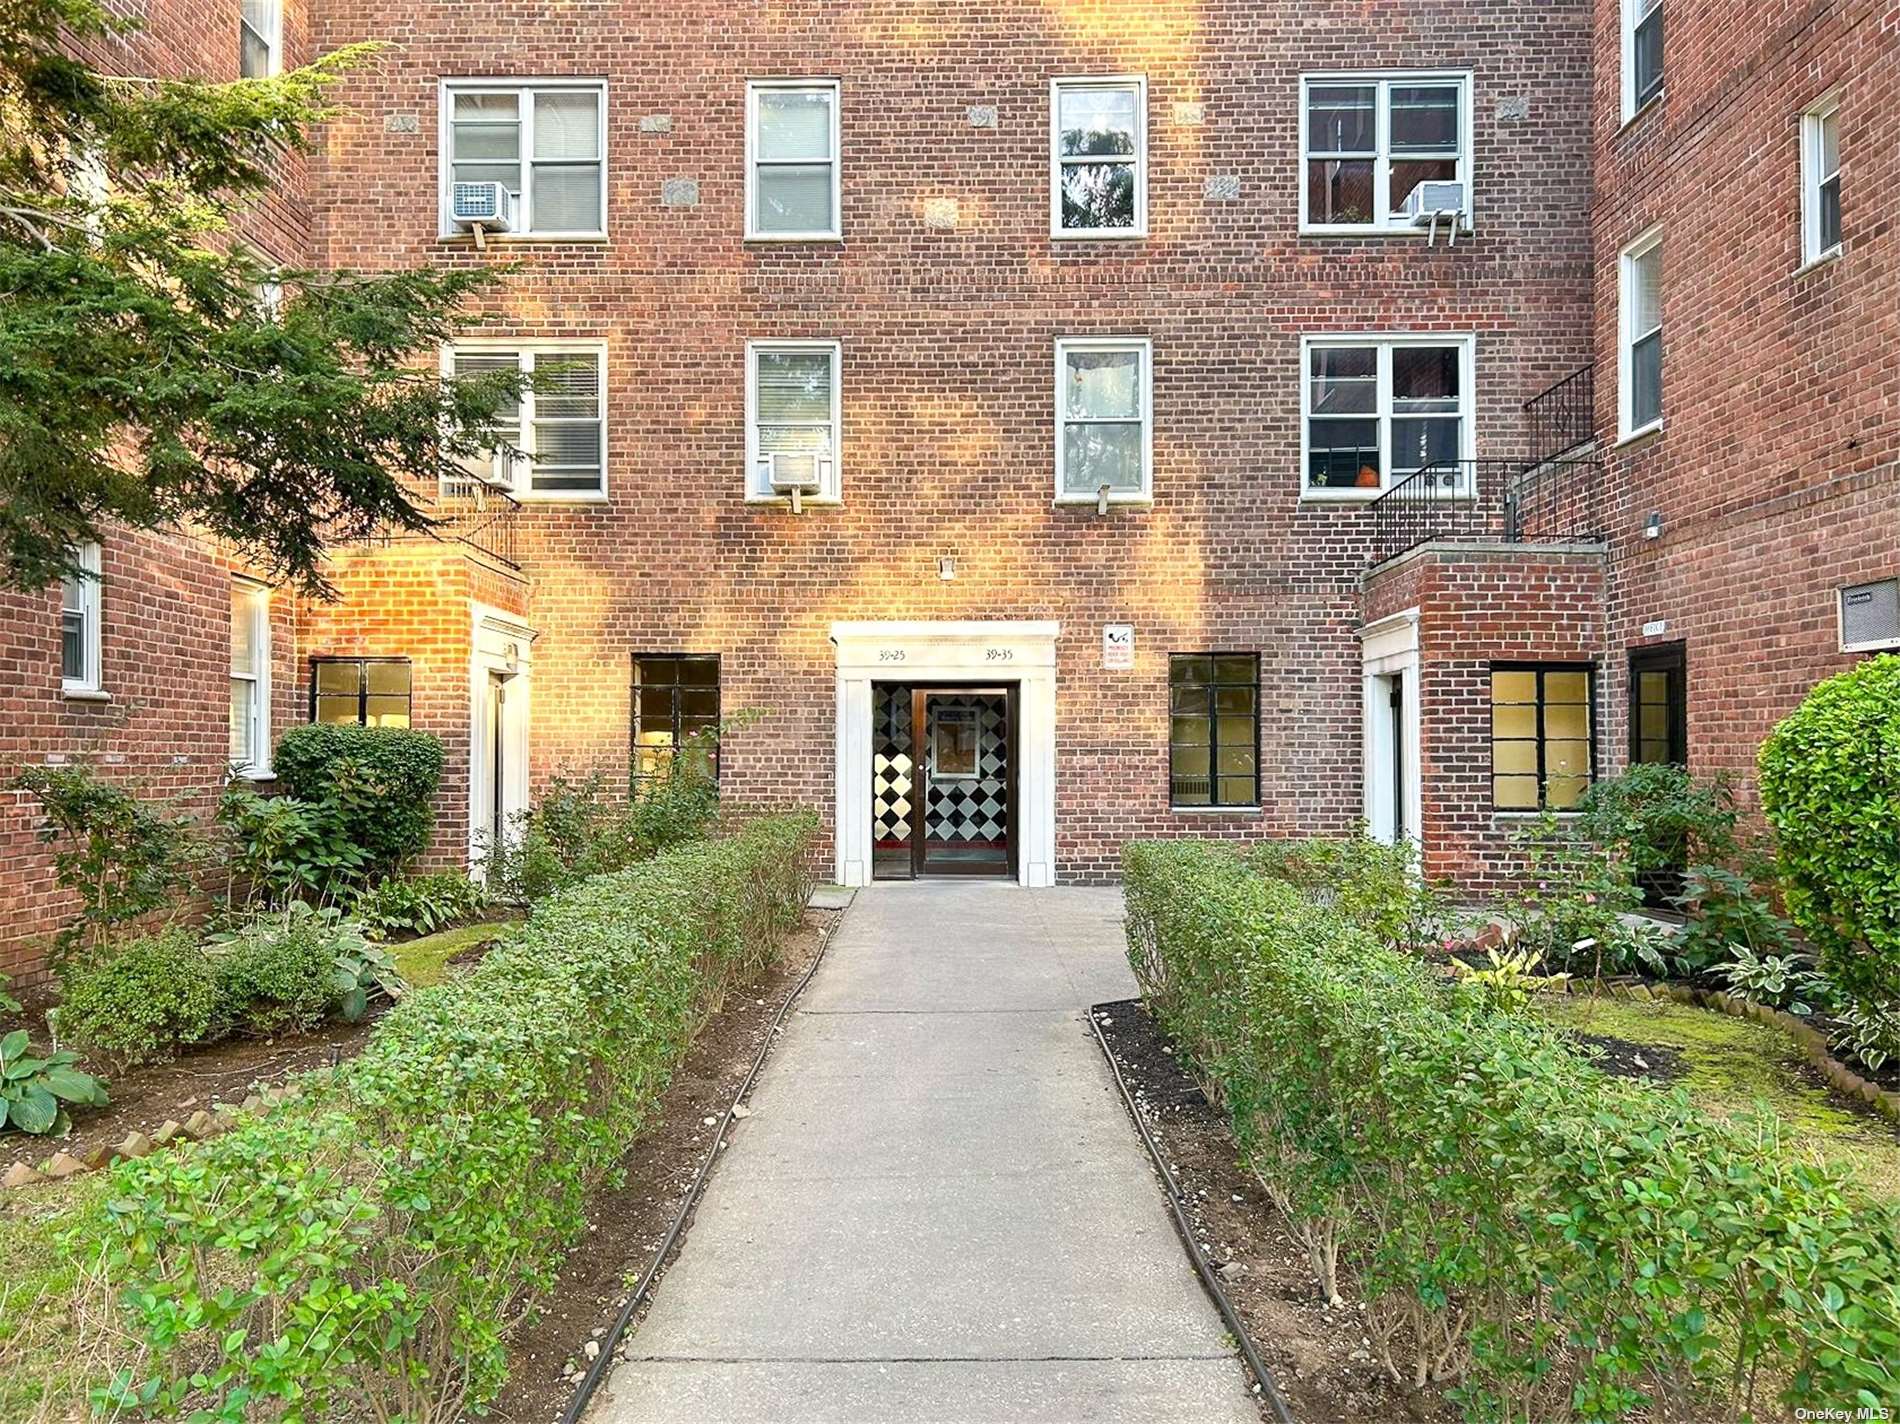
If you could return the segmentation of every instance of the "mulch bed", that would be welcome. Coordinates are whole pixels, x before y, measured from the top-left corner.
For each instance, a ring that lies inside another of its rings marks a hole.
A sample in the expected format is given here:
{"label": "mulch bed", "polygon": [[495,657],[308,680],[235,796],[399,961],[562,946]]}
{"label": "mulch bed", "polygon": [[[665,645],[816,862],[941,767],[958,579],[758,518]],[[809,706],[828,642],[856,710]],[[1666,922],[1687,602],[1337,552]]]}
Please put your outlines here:
{"label": "mulch bed", "polygon": [[705,1025],[656,1106],[652,1125],[623,1157],[624,1185],[599,1192],[588,1206],[589,1236],[570,1256],[543,1305],[509,1339],[511,1381],[483,1419],[508,1424],[542,1424],[559,1419],[576,1392],[579,1374],[588,1365],[587,1344],[603,1339],[663,1239],[712,1141],[708,1118],[722,1118],[758,1054],[776,1014],[811,963],[838,912],[808,911],[804,925],[787,941],[779,962],[746,988],[728,998],[721,1013]]}
{"label": "mulch bed", "polygon": [[1634,1042],[1617,1037],[1568,1030],[1564,1036],[1578,1047],[1604,1072],[1615,1077],[1650,1080],[1660,1085],[1670,1084],[1686,1076],[1689,1070],[1682,1053],[1677,1049],[1659,1044]]}
{"label": "mulch bed", "polygon": [[1435,1393],[1417,1393],[1394,1382],[1372,1358],[1361,1312],[1355,1303],[1333,1310],[1322,1305],[1304,1250],[1288,1232],[1255,1179],[1239,1167],[1226,1116],[1209,1104],[1143,1006],[1134,1001],[1102,1008],[1096,1018],[1141,1111],[1190,1204],[1190,1221],[1295,1418],[1305,1424],[1331,1424],[1337,1420],[1452,1421],[1459,1413]]}

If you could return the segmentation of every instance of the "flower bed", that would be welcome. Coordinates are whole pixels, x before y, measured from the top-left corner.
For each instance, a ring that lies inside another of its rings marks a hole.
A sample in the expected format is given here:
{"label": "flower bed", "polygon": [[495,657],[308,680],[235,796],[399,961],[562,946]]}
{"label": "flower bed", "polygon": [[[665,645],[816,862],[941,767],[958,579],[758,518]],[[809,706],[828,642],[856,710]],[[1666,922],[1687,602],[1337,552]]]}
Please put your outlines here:
{"label": "flower bed", "polygon": [[123,1402],[231,1421],[290,1406],[306,1418],[348,1414],[439,1421],[493,1397],[506,1375],[503,1335],[584,1228],[584,1202],[644,1123],[651,1104],[725,988],[756,970],[803,909],[813,817],[764,818],[721,840],[680,847],[625,872],[598,877],[537,905],[531,919],[468,974],[411,996],[381,1022],[366,1050],[290,1103],[187,1153],[121,1166],[105,1232],[127,1303],[125,1324],[151,1352],[154,1369],[115,1382]]}
{"label": "flower bed", "polygon": [[1684,1095],[1606,1078],[1538,1022],[1499,1010],[1290,884],[1256,873],[1217,846],[1179,842],[1131,845],[1125,854],[1130,956],[1151,1006],[1231,1115],[1245,1160],[1306,1245],[1323,1293],[1338,1294],[1343,1262],[1366,1300],[1375,1349],[1396,1377],[1446,1385],[1471,1419],[1626,1419],[1664,1391],[1690,1394],[1730,1418],[1760,1399],[1829,1406],[1900,1404],[1900,1220],[1891,1207],[1867,1203],[1851,1181],[1778,1145],[1772,1132],[1702,1117]]}

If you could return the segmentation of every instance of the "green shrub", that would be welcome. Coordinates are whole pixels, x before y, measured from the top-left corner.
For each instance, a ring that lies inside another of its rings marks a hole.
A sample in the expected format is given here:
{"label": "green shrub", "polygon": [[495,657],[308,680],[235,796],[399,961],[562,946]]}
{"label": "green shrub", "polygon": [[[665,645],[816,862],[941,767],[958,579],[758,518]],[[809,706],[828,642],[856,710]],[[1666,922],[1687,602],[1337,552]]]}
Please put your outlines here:
{"label": "green shrub", "polygon": [[220,996],[212,963],[187,932],[174,929],[160,935],[134,940],[110,953],[75,962],[62,970],[58,1023],[62,1039],[126,1065],[170,1060],[179,1047],[205,1041],[219,1017]]}
{"label": "green shrub", "polygon": [[389,877],[356,897],[350,912],[372,932],[382,935],[406,932],[425,935],[475,919],[489,908],[487,887],[457,870],[412,877]]}
{"label": "green shrub", "polygon": [[1619,848],[1636,876],[1681,870],[1693,862],[1722,863],[1734,860],[1741,850],[1736,831],[1739,818],[1727,779],[1698,782],[1684,767],[1665,763],[1634,764],[1618,775],[1591,784],[1578,804],[1574,833],[1578,839],[1606,848]]}
{"label": "green shrub", "polygon": [[306,802],[290,796],[262,797],[246,783],[232,782],[219,802],[219,818],[228,838],[228,897],[231,902],[277,909],[304,897],[326,900],[340,896],[364,873],[370,854],[354,842],[350,826],[334,801]]}
{"label": "green shrub", "polygon": [[433,825],[433,801],[443,770],[443,746],[436,736],[414,730],[341,724],[312,724],[292,728],[278,741],[274,764],[278,779],[289,794],[305,802],[332,804],[340,816],[346,839],[366,852],[370,872],[386,876],[427,849]]}
{"label": "green shrub", "polygon": [[808,814],[756,821],[727,838],[675,848],[627,871],[591,880],[540,903],[527,923],[465,975],[408,996],[376,1028],[365,1051],[327,1076],[308,1079],[302,1100],[195,1148],[118,1167],[111,1220],[129,1328],[153,1351],[155,1376],[115,1380],[110,1400],[148,1397],[152,1410],[234,1422],[288,1408],[300,1418],[401,1417],[413,1424],[454,1418],[491,1400],[506,1377],[504,1335],[530,1295],[549,1286],[566,1251],[584,1235],[587,1194],[614,1171],[698,1029],[729,987],[752,977],[803,912],[816,819]]}
{"label": "green shrub", "polygon": [[1290,884],[1252,874],[1233,853],[1197,842],[1134,844],[1125,853],[1130,958],[1151,1007],[1232,1119],[1244,1159],[1304,1242],[1323,1291],[1339,1292],[1341,1260],[1353,1267],[1375,1356],[1402,1381],[1447,1384],[1471,1421],[1620,1420],[1642,1412],[1653,1398],[1701,1398],[1723,1419],[1758,1410],[1757,1390],[1804,1407],[1900,1403],[1900,1215],[1780,1142],[1780,1125],[1707,1120],[1682,1095],[1604,1076],[1541,1023],[1489,1007],[1481,994],[1388,947]]}
{"label": "green shrub", "polygon": [[1263,842],[1250,853],[1250,862],[1260,873],[1287,881],[1338,910],[1352,922],[1394,948],[1418,948],[1441,939],[1450,920],[1446,885],[1425,879],[1420,872],[1417,844],[1405,838],[1390,845],[1362,835],[1353,838]]}
{"label": "green shrub", "polygon": [[320,908],[296,901],[283,910],[258,915],[233,930],[212,936],[207,946],[219,997],[219,1028],[261,1037],[308,1029],[323,1020],[346,992],[338,979],[339,959],[364,947],[361,927],[343,918],[333,907]]}
{"label": "green shrub", "polygon": [[38,838],[53,847],[57,882],[77,898],[78,916],[57,934],[52,962],[55,969],[77,953],[101,950],[119,928],[175,905],[190,890],[197,851],[190,818],[145,803],[125,787],[99,781],[87,766],[30,767],[14,784],[36,797],[44,818]]}
{"label": "green shrub", "polygon": [[[109,1101],[100,1080],[76,1068],[79,1054],[64,1050],[47,1053],[34,1053],[26,1029],[17,1029],[0,1037],[0,1130],[12,1129],[35,1135],[62,1131],[69,1121],[67,1105],[104,1106]],[[12,1002],[0,994],[0,1005]]]}
{"label": "green shrub", "polygon": [[1819,684],[1765,742],[1759,755],[1760,785],[1766,816],[1775,834],[1788,914],[1820,954],[1823,970],[1845,997],[1872,1011],[1900,1004],[1900,656],[1882,655]]}

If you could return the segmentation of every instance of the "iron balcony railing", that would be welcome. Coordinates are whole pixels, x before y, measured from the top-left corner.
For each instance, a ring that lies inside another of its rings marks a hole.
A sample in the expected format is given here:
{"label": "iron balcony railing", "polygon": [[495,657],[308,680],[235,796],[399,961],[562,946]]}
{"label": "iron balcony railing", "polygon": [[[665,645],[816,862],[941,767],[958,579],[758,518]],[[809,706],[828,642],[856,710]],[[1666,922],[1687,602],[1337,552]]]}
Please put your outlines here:
{"label": "iron balcony railing", "polygon": [[430,511],[436,537],[458,541],[513,568],[519,569],[518,527],[521,505],[506,489],[475,476],[463,476],[444,481]]}
{"label": "iron balcony railing", "polygon": [[1595,435],[1594,366],[1585,366],[1560,380],[1525,403],[1529,443],[1528,466],[1565,455],[1591,442]]}
{"label": "iron balcony railing", "polygon": [[1508,542],[1513,543],[1598,542],[1602,537],[1600,464],[1592,455],[1545,460],[1531,467],[1522,459],[1483,459],[1439,462],[1416,471],[1384,492],[1368,506],[1372,521],[1370,560],[1377,565],[1426,543]]}

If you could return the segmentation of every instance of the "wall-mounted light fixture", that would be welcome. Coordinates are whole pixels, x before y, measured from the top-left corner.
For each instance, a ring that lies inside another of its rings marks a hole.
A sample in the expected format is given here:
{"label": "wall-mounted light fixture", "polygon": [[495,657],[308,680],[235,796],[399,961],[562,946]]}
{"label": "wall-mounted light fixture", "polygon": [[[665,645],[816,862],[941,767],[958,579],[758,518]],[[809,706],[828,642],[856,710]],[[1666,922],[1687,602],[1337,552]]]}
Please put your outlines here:
{"label": "wall-mounted light fixture", "polygon": [[1644,538],[1651,540],[1659,538],[1663,529],[1663,515],[1658,511],[1650,514],[1644,528]]}

